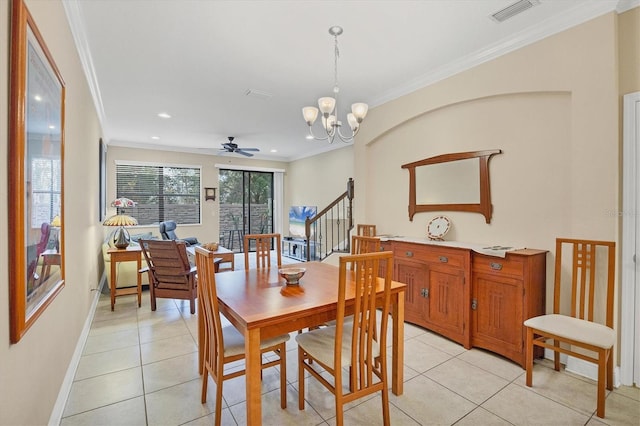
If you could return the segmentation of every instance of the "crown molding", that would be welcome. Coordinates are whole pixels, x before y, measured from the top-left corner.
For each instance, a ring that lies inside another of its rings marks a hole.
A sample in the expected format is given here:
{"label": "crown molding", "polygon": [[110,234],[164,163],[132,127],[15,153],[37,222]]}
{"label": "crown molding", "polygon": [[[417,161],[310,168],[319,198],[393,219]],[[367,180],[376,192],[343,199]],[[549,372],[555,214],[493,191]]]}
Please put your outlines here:
{"label": "crown molding", "polygon": [[101,126],[104,138],[108,141],[106,118],[97,77],[86,35],[83,23],[82,15],[79,7],[78,0],[63,0],[62,2],[72,34],[87,81]]}
{"label": "crown molding", "polygon": [[581,24],[604,14],[614,11],[624,3],[625,7],[632,8],[629,3],[639,4],[640,0],[620,0],[617,5],[613,2],[597,1],[591,0],[587,5],[581,4],[567,11],[540,24],[526,29],[518,33],[472,53],[464,57],[437,68],[401,86],[389,91],[370,102],[370,107],[378,106],[418,90],[492,60],[533,43]]}

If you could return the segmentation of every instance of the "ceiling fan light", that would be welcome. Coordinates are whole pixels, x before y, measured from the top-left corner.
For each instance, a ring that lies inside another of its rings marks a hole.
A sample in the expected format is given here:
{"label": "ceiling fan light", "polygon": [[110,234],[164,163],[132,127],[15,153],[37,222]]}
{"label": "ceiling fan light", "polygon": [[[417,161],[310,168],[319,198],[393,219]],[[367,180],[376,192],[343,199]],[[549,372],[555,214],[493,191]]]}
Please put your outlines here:
{"label": "ceiling fan light", "polygon": [[356,103],[352,104],[352,112],[359,124],[366,117],[368,110],[368,105],[365,103]]}
{"label": "ceiling fan light", "polygon": [[334,98],[330,97],[323,97],[318,99],[318,105],[321,112],[325,115],[325,117],[332,113],[335,107],[336,100]]}
{"label": "ceiling fan light", "polygon": [[303,116],[308,126],[309,126],[313,125],[317,118],[317,117],[319,110],[314,107],[309,106],[302,108],[302,110]]}

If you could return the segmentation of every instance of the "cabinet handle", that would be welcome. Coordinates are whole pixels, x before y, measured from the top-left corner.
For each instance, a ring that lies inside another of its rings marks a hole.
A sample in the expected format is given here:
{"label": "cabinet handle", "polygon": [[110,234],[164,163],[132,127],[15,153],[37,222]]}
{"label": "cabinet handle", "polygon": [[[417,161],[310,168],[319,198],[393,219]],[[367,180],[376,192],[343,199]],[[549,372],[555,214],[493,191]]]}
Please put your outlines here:
{"label": "cabinet handle", "polygon": [[440,262],[445,263],[449,262],[448,261],[448,257],[444,256],[440,256],[439,258]]}
{"label": "cabinet handle", "polygon": [[425,297],[426,298],[430,297],[429,296],[429,289],[425,288],[422,288],[421,291],[421,296]]}
{"label": "cabinet handle", "polygon": [[471,305],[471,309],[473,310],[477,310],[477,299],[473,298],[475,299],[472,299]]}
{"label": "cabinet handle", "polygon": [[408,251],[405,253],[406,257],[413,257],[413,253],[412,251]]}
{"label": "cabinet handle", "polygon": [[502,265],[501,263],[493,262],[491,262],[490,265],[491,268],[495,270],[501,270],[503,266]]}

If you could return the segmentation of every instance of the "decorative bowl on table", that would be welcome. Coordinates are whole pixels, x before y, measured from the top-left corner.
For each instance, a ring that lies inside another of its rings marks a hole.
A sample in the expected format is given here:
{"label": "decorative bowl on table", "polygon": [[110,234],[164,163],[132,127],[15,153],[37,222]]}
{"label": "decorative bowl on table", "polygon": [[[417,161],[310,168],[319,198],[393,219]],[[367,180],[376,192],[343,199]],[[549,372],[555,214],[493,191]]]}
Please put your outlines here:
{"label": "decorative bowl on table", "polygon": [[283,268],[278,271],[280,276],[286,281],[286,285],[299,285],[299,281],[304,275],[307,269],[299,267],[292,267],[290,268]]}

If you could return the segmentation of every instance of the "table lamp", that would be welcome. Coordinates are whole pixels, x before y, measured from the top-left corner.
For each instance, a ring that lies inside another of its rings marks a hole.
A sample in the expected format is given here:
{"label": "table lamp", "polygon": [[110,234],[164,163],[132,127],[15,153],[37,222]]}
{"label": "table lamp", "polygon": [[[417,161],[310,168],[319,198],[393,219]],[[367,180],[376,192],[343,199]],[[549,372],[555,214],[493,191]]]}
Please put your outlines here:
{"label": "table lamp", "polygon": [[[136,218],[120,213],[112,216],[107,219],[103,223],[104,226],[118,226],[119,228],[112,235],[114,246],[119,249],[125,249],[129,246],[130,238],[129,233],[124,226],[134,226],[138,224]],[[136,203],[130,199],[124,198],[118,198],[111,203],[111,205],[117,208],[133,207]]]}

